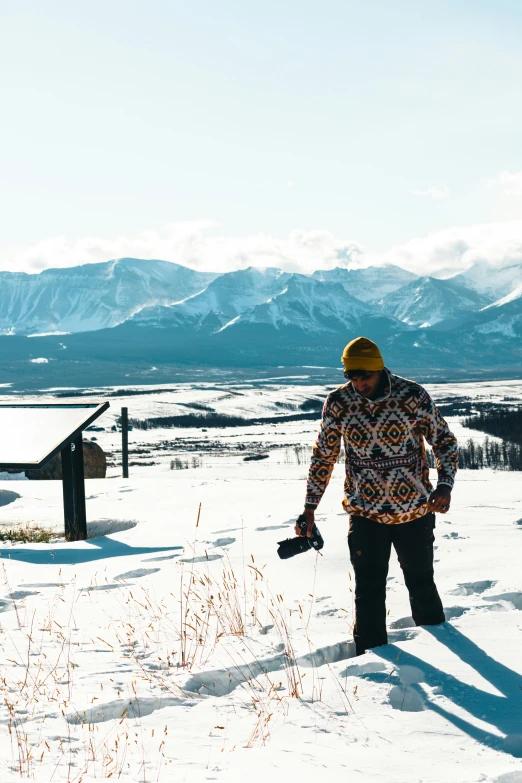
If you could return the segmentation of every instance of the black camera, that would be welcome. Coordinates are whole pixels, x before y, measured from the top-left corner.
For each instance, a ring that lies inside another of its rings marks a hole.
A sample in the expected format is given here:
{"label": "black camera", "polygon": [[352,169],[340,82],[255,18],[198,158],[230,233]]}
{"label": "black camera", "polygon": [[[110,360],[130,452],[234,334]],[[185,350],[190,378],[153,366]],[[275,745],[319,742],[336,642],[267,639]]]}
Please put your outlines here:
{"label": "black camera", "polygon": [[278,554],[281,559],[287,559],[306,551],[312,548],[318,551],[322,549],[324,545],[324,541],[315,523],[312,529],[312,534],[309,538],[306,534],[307,530],[307,523],[304,515],[300,515],[297,520],[297,524],[302,532],[302,536],[292,538],[288,538],[283,541],[278,542]]}

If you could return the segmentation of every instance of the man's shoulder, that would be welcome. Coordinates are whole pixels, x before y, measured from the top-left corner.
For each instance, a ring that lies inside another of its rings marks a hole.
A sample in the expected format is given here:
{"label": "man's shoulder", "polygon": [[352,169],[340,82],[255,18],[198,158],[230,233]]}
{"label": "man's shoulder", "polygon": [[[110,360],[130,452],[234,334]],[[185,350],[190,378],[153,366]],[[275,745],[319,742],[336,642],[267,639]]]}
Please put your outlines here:
{"label": "man's shoulder", "polygon": [[417,382],[410,379],[404,378],[398,375],[393,374],[391,375],[392,383],[392,388],[397,392],[411,396],[422,397],[420,396],[429,395],[425,388]]}
{"label": "man's shoulder", "polygon": [[350,383],[345,383],[335,389],[328,394],[326,398],[326,402],[346,400],[353,396],[352,387]]}
{"label": "man's shoulder", "polygon": [[323,411],[328,410],[330,414],[336,417],[342,416],[347,407],[354,399],[353,389],[350,383],[339,386],[328,394],[324,402]]}

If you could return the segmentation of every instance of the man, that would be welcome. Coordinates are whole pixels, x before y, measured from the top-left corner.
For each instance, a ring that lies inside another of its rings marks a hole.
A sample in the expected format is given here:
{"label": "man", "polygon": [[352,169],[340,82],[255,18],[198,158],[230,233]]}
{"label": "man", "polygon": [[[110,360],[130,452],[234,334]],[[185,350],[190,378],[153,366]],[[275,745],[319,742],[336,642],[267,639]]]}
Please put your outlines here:
{"label": "man", "polygon": [[[387,643],[386,620],[386,582],[392,543],[396,551],[409,594],[413,619],[417,625],[439,624],[445,621],[442,604],[434,582],[433,555],[435,512],[447,513],[451,502],[451,494],[458,463],[457,441],[426,390],[416,383],[392,374],[385,366],[378,346],[367,338],[360,337],[347,344],[342,356],[347,383],[328,395],[324,405],[321,425],[310,463],[304,515],[308,524],[307,535],[311,535],[315,511],[327,486],[343,441],[345,452],[346,481],[343,507],[350,515],[348,541],[351,560],[355,575],[355,618],[354,635],[357,653]],[[430,482],[424,440],[432,446],[438,471],[438,482],[435,491]]]}

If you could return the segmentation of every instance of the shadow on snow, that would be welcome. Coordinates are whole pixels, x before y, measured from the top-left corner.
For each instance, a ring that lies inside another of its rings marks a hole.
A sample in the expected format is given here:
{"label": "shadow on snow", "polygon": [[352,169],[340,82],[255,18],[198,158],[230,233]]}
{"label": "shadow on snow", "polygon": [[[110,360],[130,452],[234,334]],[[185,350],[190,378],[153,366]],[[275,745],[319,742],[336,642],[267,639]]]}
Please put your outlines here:
{"label": "shadow on snow", "polygon": [[0,557],[39,565],[75,565],[109,558],[136,555],[145,555],[176,550],[184,550],[183,546],[153,547],[135,547],[107,537],[102,536],[95,539],[72,543],[49,545],[44,544],[0,549]]}
{"label": "shadow on snow", "polygon": [[[447,710],[437,701],[427,698],[426,692],[416,683],[409,685],[423,701],[424,707],[438,714],[473,739],[494,750],[501,750],[516,757],[522,757],[522,731],[521,727],[522,697],[522,676],[494,659],[452,625],[424,627],[440,643],[444,645],[494,687],[500,694],[493,694],[466,683],[392,644],[376,648],[372,652],[399,667],[413,667],[423,673],[423,681],[429,686],[437,689],[437,696],[441,695],[477,720],[490,724],[506,737],[500,737]],[[383,675],[369,672],[364,678],[381,682]]]}

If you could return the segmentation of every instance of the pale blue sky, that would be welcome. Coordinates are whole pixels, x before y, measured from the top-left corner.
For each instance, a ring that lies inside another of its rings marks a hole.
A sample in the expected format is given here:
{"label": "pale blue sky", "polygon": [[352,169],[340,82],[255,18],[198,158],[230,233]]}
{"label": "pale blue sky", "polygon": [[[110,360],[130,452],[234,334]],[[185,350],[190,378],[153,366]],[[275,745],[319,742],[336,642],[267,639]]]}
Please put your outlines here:
{"label": "pale blue sky", "polygon": [[[293,231],[324,230],[380,253],[411,238],[451,227],[522,219],[522,4],[517,0],[299,0],[189,0],[92,0],[88,2],[0,0],[0,143],[1,194],[0,268],[15,268],[10,260],[41,240],[65,235],[71,243],[85,238],[129,238],[176,221],[215,220],[221,236],[244,237],[261,233],[281,239]],[[515,178],[491,184],[504,170]],[[438,198],[413,194],[431,190]]]}

